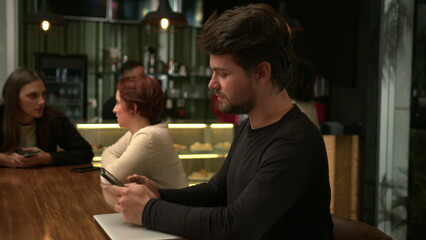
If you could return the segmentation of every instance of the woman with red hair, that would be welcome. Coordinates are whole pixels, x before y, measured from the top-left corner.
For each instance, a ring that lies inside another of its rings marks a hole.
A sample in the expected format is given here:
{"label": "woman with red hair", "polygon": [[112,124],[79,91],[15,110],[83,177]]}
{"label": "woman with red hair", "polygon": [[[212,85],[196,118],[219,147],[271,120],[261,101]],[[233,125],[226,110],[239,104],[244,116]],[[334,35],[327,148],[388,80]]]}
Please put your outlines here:
{"label": "woman with red hair", "polygon": [[[188,186],[186,175],[181,162],[173,145],[172,139],[169,133],[168,123],[159,121],[164,108],[164,94],[158,81],[146,75],[142,76],[124,77],[118,82],[116,94],[116,104],[113,110],[120,126],[128,130],[116,143],[105,149],[102,155],[102,166],[118,178],[121,182],[127,182],[128,176],[135,174],[142,175],[152,179],[157,186],[164,188],[180,188]],[[113,197],[105,193],[105,198],[108,203],[113,204]]]}

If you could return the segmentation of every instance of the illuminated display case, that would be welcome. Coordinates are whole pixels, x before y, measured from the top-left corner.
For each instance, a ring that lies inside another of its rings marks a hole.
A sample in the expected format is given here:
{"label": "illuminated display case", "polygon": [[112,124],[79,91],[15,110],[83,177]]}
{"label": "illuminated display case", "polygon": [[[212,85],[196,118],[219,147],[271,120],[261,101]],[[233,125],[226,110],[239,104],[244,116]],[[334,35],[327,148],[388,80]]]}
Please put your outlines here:
{"label": "illuminated display case", "polygon": [[[209,124],[201,123],[169,123],[170,132],[176,149],[182,162],[189,181],[192,184],[207,181],[217,172],[223,163],[228,151],[234,135],[234,124],[216,123]],[[77,128],[82,135],[92,146],[95,156],[93,160],[93,165],[100,166],[102,150],[116,142],[127,130],[118,126],[118,124],[103,124],[97,123],[95,124],[77,124]]]}

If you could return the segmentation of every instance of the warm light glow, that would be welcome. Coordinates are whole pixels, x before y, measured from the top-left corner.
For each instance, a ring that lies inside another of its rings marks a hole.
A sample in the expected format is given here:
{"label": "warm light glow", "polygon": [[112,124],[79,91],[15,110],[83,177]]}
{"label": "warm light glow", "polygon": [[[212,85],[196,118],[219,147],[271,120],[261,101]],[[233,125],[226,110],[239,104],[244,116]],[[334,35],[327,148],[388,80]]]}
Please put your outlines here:
{"label": "warm light glow", "polygon": [[[212,153],[208,154],[207,153],[205,154],[180,154],[178,155],[180,159],[210,159],[223,158],[227,157],[227,154],[216,154]],[[92,160],[92,165],[95,166],[100,166],[102,158],[101,156],[94,156]]]}
{"label": "warm light glow", "polygon": [[118,124],[77,124],[77,128],[80,129],[107,129],[116,128],[120,128]]}
{"label": "warm light glow", "polygon": [[232,128],[235,126],[231,123],[219,123],[217,124],[211,124],[210,127],[213,128]]}
{"label": "warm light glow", "polygon": [[197,123],[192,124],[180,123],[172,124],[174,123],[169,123],[168,126],[170,128],[205,128],[208,126],[205,124],[195,124]]}
{"label": "warm light glow", "polygon": [[227,154],[223,155],[217,154],[179,154],[179,158],[182,159],[213,159],[221,157],[226,157]]}
{"label": "warm light glow", "polygon": [[92,162],[92,166],[95,167],[102,167],[101,163],[99,162]]}
{"label": "warm light glow", "polygon": [[165,30],[166,29],[168,28],[170,23],[168,19],[166,18],[162,18],[160,21],[161,28]]}
{"label": "warm light glow", "polygon": [[41,27],[43,31],[48,31],[50,29],[50,25],[51,25],[49,21],[45,20],[41,22]]}
{"label": "warm light glow", "polygon": [[[95,123],[91,124],[77,124],[77,128],[80,129],[110,129],[121,128],[118,124],[114,123],[105,124],[103,123]],[[200,123],[169,123],[168,126],[170,128],[184,128],[182,129],[189,128],[206,128],[208,124]],[[232,128],[234,124],[211,124],[212,128]]]}

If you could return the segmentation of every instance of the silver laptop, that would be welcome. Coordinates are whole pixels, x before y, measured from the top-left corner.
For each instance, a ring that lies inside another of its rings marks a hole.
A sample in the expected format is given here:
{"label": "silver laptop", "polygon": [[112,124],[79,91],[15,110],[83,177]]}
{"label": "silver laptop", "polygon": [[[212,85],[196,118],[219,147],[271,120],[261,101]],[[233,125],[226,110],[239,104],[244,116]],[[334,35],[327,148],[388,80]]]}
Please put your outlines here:
{"label": "silver laptop", "polygon": [[181,238],[181,237],[174,235],[162,232],[131,224],[124,221],[121,213],[114,213],[110,214],[104,214],[94,215],[94,218],[97,222],[102,228],[111,240],[140,240],[163,239],[172,239]]}

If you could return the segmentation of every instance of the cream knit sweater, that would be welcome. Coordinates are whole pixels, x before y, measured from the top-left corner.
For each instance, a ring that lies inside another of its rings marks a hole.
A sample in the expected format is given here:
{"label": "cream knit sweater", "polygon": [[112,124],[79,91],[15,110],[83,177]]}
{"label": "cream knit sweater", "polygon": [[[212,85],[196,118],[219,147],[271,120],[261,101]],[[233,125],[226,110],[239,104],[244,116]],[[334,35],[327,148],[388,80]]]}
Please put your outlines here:
{"label": "cream knit sweater", "polygon": [[[180,188],[188,186],[187,177],[184,171],[182,163],[174,147],[169,131],[167,123],[161,123],[148,126],[141,129],[132,135],[128,130],[117,142],[103,151],[101,160],[102,166],[110,172],[123,183],[127,183],[127,177],[133,174],[137,174],[145,176],[152,180],[160,188]],[[105,200],[111,204],[108,194],[104,192]],[[106,182],[101,176],[101,182]]]}

